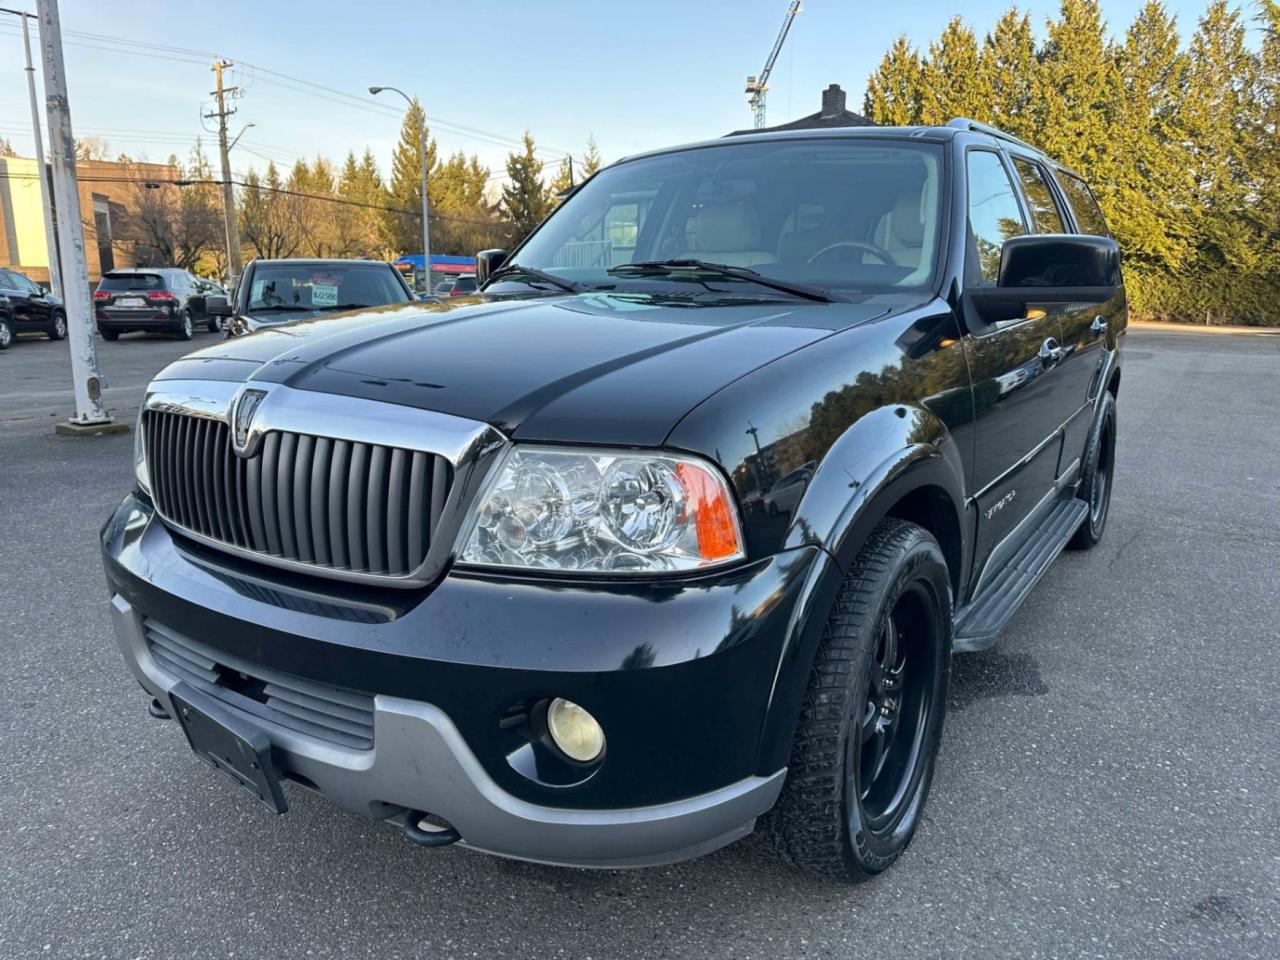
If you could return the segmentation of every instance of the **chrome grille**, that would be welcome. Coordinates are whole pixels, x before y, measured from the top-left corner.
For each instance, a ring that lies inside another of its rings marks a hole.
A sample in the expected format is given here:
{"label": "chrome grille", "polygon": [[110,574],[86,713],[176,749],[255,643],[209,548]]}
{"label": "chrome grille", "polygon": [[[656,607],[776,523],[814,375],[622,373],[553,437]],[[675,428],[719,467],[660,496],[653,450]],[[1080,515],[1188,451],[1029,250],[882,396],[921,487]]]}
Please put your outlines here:
{"label": "chrome grille", "polygon": [[403,578],[422,566],[440,520],[452,480],[451,464],[446,458],[425,452],[277,430],[265,433],[254,456],[240,457],[233,451],[230,427],[223,420],[153,409],[146,411],[143,427],[152,493],[160,513],[172,523],[211,540],[264,555],[331,570]]}
{"label": "chrome grille", "polygon": [[301,734],[349,749],[367,750],[373,747],[374,704],[372,695],[312,681],[235,658],[199,642],[150,618],[143,618],[144,633],[151,654],[163,670],[224,703]]}

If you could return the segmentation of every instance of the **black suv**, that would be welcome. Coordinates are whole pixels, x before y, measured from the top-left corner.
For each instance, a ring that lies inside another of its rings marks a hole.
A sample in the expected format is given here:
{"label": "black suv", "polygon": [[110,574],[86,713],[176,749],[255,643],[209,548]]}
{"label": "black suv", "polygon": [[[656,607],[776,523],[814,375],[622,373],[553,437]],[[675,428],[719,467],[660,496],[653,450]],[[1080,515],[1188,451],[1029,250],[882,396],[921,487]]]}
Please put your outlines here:
{"label": "black suv", "polygon": [[941,735],[952,652],[987,649],[1063,547],[1090,548],[1104,535],[1110,498],[1126,309],[1117,249],[1084,182],[1027,144],[965,119],[940,128],[867,128],[763,133],[646,154],[611,165],[581,186],[516,251],[480,254],[481,296],[263,330],[175,361],[148,388],[138,432],[136,485],[105,524],[101,539],[119,645],[159,716],[176,716],[194,751],[277,812],[287,808],[284,780],[304,785],[351,809],[396,823],[423,846],[453,843],[535,861],[594,866],[653,865],[702,854],[765,826],[788,857],[830,877],[861,880],[892,865],[920,824]]}
{"label": "black suv", "polygon": [[112,270],[103,275],[94,294],[95,314],[98,331],[107,341],[115,341],[123,333],[133,331],[165,332],[181,340],[191,340],[197,316],[203,313],[206,293],[200,281],[186,270],[175,268],[139,268]]}
{"label": "black suv", "polygon": [[67,334],[66,312],[63,304],[26,276],[13,270],[0,268],[0,350],[8,349],[18,333],[31,332],[43,332],[50,340],[62,340]]}

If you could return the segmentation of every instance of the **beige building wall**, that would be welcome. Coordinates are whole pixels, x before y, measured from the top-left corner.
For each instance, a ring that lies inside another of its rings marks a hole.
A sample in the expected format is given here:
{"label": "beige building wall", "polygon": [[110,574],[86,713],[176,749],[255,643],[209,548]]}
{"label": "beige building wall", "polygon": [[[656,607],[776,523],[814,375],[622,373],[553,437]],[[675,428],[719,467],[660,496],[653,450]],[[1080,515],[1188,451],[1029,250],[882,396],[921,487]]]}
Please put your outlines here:
{"label": "beige building wall", "polygon": [[48,254],[38,169],[34,158],[0,158],[0,266],[14,267],[38,282],[48,282]]}

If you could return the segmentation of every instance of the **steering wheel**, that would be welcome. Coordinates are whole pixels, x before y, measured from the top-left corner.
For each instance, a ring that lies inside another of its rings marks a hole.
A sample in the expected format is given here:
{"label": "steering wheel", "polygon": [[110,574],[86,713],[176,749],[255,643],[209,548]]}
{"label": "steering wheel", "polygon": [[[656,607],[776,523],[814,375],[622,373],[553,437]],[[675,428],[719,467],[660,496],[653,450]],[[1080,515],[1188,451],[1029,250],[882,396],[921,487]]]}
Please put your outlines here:
{"label": "steering wheel", "polygon": [[854,248],[869,253],[879,259],[887,266],[899,266],[893,256],[886,250],[874,244],[868,242],[852,240],[843,240],[831,244],[821,249],[808,259],[807,263],[814,263],[832,251],[843,248]]}

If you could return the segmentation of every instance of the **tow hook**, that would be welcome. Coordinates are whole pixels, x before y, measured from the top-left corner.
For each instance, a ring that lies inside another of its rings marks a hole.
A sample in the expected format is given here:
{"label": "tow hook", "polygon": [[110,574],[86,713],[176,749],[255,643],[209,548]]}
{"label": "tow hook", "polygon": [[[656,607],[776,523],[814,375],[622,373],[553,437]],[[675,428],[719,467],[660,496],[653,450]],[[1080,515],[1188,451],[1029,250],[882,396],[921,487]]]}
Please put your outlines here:
{"label": "tow hook", "polygon": [[409,811],[404,822],[404,831],[407,838],[415,844],[426,847],[443,847],[457,842],[460,838],[460,834],[451,824],[437,816],[419,811]]}
{"label": "tow hook", "polygon": [[157,698],[152,698],[147,708],[148,714],[153,718],[160,720],[167,720],[172,719],[170,715]]}

